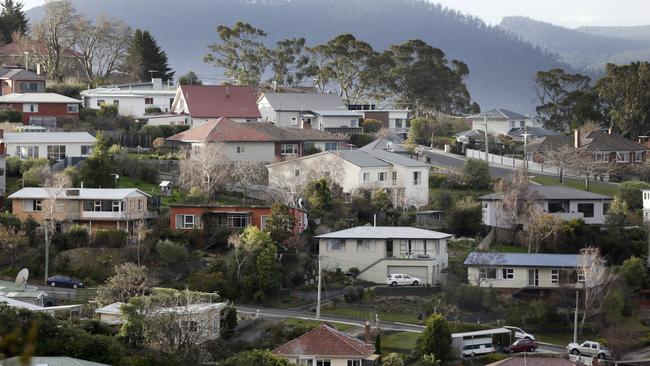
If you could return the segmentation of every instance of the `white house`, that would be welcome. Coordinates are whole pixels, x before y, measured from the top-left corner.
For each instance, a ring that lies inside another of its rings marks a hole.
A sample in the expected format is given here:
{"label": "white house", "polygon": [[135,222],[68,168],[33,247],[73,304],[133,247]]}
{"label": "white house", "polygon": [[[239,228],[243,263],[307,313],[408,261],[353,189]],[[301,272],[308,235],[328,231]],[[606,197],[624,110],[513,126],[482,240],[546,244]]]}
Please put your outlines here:
{"label": "white house", "polygon": [[[398,135],[404,136],[408,133],[410,126],[409,118],[410,116],[410,111],[405,109],[377,109],[365,110],[358,110],[363,113],[365,119],[373,119],[381,121],[385,127],[391,132]],[[350,109],[357,110],[352,108],[354,106],[349,106]]]}
{"label": "white house", "polygon": [[153,78],[151,82],[105,86],[98,88],[85,90],[80,93],[85,108],[94,109],[99,109],[103,105],[117,105],[119,115],[135,117],[140,117],[145,115],[147,110],[156,108],[165,113],[170,112],[172,103],[176,94],[176,89],[175,85],[168,83],[163,83],[161,78]]}
{"label": "white house", "polygon": [[463,263],[467,268],[469,283],[476,286],[487,287],[516,289],[529,288],[542,288],[577,287],[585,283],[585,279],[581,271],[582,261],[587,260],[579,254],[556,254],[522,253],[471,252]]}
{"label": "white house", "polygon": [[260,96],[257,102],[262,121],[275,124],[282,127],[310,128],[332,132],[361,132],[360,122],[363,118],[363,114],[359,111],[352,111],[348,109],[337,94],[329,93],[285,93],[267,92]]}
{"label": "white house", "polygon": [[93,146],[97,140],[93,136],[86,132],[5,132],[0,141],[6,143],[7,156],[15,156],[22,159],[33,158],[46,158],[54,161],[58,161],[67,157],[76,158],[91,156]]}
{"label": "white house", "polygon": [[[536,202],[542,210],[566,221],[574,219],[581,219],[588,224],[604,224],[607,211],[613,198],[603,195],[561,186],[528,185],[528,189],[532,192]],[[509,220],[509,215],[503,211],[502,201],[503,197],[503,193],[493,193],[479,197],[482,202],[483,220],[484,224],[492,227],[511,228],[512,224]]]}
{"label": "white house", "polygon": [[388,275],[393,274],[405,274],[419,278],[426,284],[437,284],[445,281],[444,269],[448,267],[448,261],[447,240],[453,235],[439,232],[410,227],[386,227],[361,226],[316,236],[319,240],[319,253],[322,259],[322,268],[331,271],[339,269],[345,271],[355,268],[360,270],[358,278],[375,283],[385,283]]}
{"label": "white house", "polygon": [[642,190],[643,213],[643,220],[645,223],[650,222],[650,190]]}
{"label": "white house", "polygon": [[472,130],[476,130],[485,131],[485,125],[487,120],[487,133],[495,136],[502,135],[508,135],[511,130],[515,130],[527,127],[543,127],[541,123],[530,118],[530,117],[504,109],[495,109],[488,111],[466,117],[472,122]]}
{"label": "white house", "polygon": [[428,184],[429,169],[426,164],[399,154],[383,150],[340,150],[329,151],[267,165],[269,176],[269,187],[287,192],[295,192],[310,181],[324,176],[328,176],[340,185],[345,193],[353,193],[360,189],[386,189],[396,205],[401,206],[414,206],[419,207],[428,204],[429,195]]}

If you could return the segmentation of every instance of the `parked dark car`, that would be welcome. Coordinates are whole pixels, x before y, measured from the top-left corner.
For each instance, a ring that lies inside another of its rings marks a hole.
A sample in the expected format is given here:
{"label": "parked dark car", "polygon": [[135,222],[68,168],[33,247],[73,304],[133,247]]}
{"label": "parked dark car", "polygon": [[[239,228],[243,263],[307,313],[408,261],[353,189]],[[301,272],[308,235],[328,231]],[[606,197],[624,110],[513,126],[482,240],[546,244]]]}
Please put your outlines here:
{"label": "parked dark car", "polygon": [[69,277],[63,276],[53,276],[48,278],[47,279],[46,284],[55,287],[78,288],[83,288],[86,286],[80,281]]}
{"label": "parked dark car", "polygon": [[538,342],[527,339],[520,339],[515,341],[512,345],[506,348],[506,353],[532,352],[534,352],[538,347]]}

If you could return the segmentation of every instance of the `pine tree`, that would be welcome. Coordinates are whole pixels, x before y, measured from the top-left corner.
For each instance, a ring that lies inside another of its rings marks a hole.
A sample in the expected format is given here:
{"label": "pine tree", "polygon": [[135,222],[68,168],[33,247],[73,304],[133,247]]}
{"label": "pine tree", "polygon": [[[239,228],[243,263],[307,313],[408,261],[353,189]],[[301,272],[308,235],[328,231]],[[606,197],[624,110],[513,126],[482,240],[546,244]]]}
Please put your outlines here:
{"label": "pine tree", "polygon": [[174,72],[168,65],[168,59],[165,51],[161,50],[153,36],[148,31],[144,31],[137,29],[134,34],[127,55],[123,68],[126,73],[136,80],[147,80],[151,77],[157,77],[166,80],[173,80]]}
{"label": "pine tree", "polygon": [[23,3],[12,0],[5,0],[1,5],[2,10],[0,12],[0,42],[9,43],[12,41],[12,34],[15,32],[23,35],[27,33],[29,29],[29,24],[27,19],[23,10]]}

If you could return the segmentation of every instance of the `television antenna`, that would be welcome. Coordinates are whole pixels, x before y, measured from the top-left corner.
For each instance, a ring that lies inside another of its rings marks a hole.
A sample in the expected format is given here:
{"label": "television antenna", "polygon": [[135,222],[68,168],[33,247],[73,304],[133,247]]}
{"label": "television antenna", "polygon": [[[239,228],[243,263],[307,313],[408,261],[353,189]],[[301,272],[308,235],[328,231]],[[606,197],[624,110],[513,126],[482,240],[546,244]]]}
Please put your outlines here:
{"label": "television antenna", "polygon": [[22,268],[24,269],[20,270],[16,277],[15,282],[16,287],[22,287],[26,288],[27,286],[27,281],[29,277],[29,270],[26,268]]}

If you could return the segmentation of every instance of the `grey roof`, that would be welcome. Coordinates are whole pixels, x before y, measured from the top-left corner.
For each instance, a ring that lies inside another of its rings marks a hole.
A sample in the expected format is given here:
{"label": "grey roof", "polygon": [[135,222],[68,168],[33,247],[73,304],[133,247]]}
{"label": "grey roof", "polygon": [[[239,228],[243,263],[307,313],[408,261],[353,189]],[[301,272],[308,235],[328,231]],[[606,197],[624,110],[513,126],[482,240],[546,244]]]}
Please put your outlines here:
{"label": "grey roof", "polygon": [[411,227],[366,226],[359,226],[352,228],[333,232],[317,236],[315,238],[326,239],[352,239],[356,238],[363,239],[439,239],[452,237],[453,235],[441,232],[434,231]]}
{"label": "grey roof", "polygon": [[391,151],[395,153],[404,153],[408,151],[402,147],[402,146],[394,142],[389,139],[381,137],[377,139],[362,147],[358,149],[364,151],[376,150],[380,150]]}
{"label": "grey roof", "polygon": [[358,150],[337,150],[329,152],[333,153],[339,156],[343,159],[351,163],[360,167],[374,167],[391,166],[391,164],[383,160],[377,158],[371,155],[364,151]]}
{"label": "grey roof", "polygon": [[427,167],[427,164],[422,162],[405,156],[401,154],[396,153],[383,150],[370,150],[366,153],[380,159],[381,159],[390,163],[407,167]]}
{"label": "grey roof", "polygon": [[523,138],[524,133],[527,133],[529,138],[536,138],[548,136],[558,136],[562,135],[559,132],[541,127],[528,127],[524,128],[513,128],[506,134],[511,137]]}
{"label": "grey roof", "polygon": [[334,111],[336,110],[347,111],[346,106],[338,95],[333,93],[264,93],[263,97],[265,97],[276,111],[312,111],[316,110],[323,111]]}
{"label": "grey roof", "polygon": [[526,116],[506,109],[498,108],[500,109],[495,109],[477,114],[469,116],[468,119],[483,119],[487,115],[487,120],[504,119],[515,119],[519,120],[521,119],[525,120],[530,118]]}
{"label": "grey roof", "polygon": [[585,148],[586,150],[591,151],[644,151],[649,149],[644,146],[618,135],[605,133],[601,131],[592,131],[586,138],[587,142]]}
{"label": "grey roof", "polygon": [[359,117],[363,117],[364,115],[362,111],[340,110],[342,109],[328,110],[311,109],[309,110],[316,114],[322,116],[342,116]]}
{"label": "grey roof", "polygon": [[60,199],[83,200],[87,199],[108,200],[119,200],[124,199],[134,194],[144,195],[150,197],[147,193],[135,188],[119,188],[115,189],[103,188],[65,188],[61,190],[55,188],[37,187],[26,187],[10,195],[8,199],[47,199],[55,195]]}
{"label": "grey roof", "polygon": [[84,143],[93,144],[97,141],[94,137],[87,132],[17,132],[19,133],[9,132],[4,134],[4,140],[8,143]]}
{"label": "grey roof", "polygon": [[468,266],[506,266],[529,267],[551,267],[574,268],[579,265],[579,254],[553,254],[531,253],[504,253],[482,252],[471,252],[463,263]]}
{"label": "grey roof", "polygon": [[13,93],[0,96],[0,103],[53,103],[80,104],[82,101],[55,93]]}
{"label": "grey roof", "polygon": [[22,69],[10,68],[0,68],[0,79],[26,80],[33,81],[44,81],[47,79],[42,75],[40,75],[33,72]]}
{"label": "grey roof", "polygon": [[[93,362],[75,358],[67,357],[49,357],[35,356],[30,358],[28,366],[110,366],[110,365],[101,363]],[[5,366],[16,366],[23,365],[19,357],[14,357],[0,361],[0,365]]]}
{"label": "grey roof", "polygon": [[550,135],[552,136],[547,136],[540,140],[528,144],[527,149],[528,152],[533,152],[537,151],[543,153],[547,151],[553,151],[565,146],[573,146],[573,137],[569,136],[557,135],[558,136]]}
{"label": "grey roof", "polygon": [[[527,187],[540,199],[547,200],[559,199],[557,200],[611,200],[612,198],[608,196],[562,186],[554,186],[532,185],[532,184]],[[491,193],[478,198],[482,200],[498,200],[502,199],[503,195],[502,193]]]}

